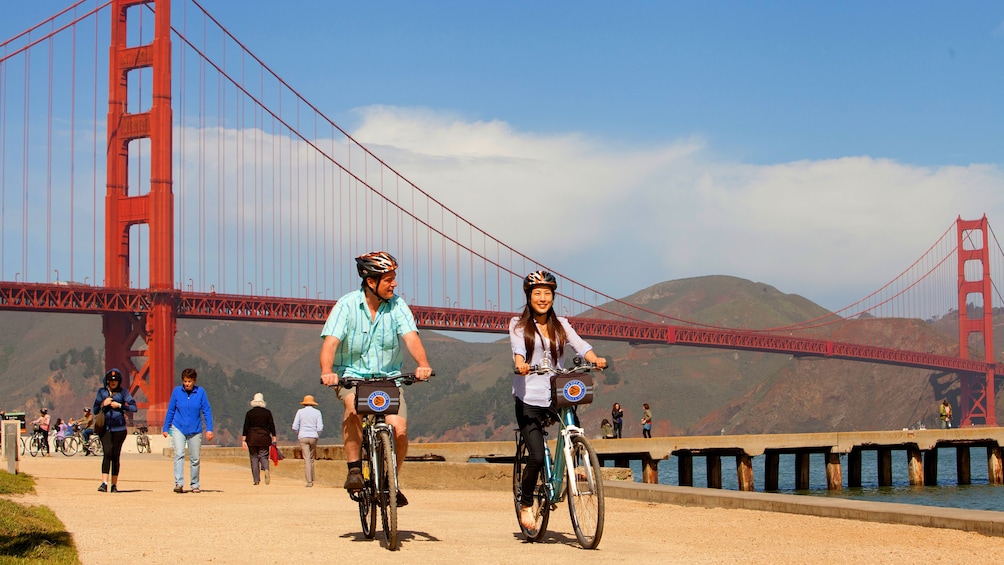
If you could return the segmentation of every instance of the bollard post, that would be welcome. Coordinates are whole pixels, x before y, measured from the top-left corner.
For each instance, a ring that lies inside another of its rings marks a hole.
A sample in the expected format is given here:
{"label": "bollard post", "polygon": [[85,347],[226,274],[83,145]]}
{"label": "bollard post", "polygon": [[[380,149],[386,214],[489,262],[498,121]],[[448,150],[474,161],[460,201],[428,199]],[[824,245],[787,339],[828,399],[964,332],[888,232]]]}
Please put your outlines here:
{"label": "bollard post", "polygon": [[19,461],[20,451],[18,447],[20,432],[20,423],[15,420],[4,420],[2,423],[2,436],[3,456],[7,463],[6,467],[9,474],[17,474],[19,471]]}

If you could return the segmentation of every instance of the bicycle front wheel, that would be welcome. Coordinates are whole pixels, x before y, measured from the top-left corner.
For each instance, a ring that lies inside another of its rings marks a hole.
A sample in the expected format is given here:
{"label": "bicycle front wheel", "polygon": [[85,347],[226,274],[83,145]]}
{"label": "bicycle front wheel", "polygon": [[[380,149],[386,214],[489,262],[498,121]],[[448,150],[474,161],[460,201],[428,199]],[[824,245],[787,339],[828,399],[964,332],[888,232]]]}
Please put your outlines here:
{"label": "bicycle front wheel", "polygon": [[32,457],[37,456],[39,452],[43,449],[40,437],[37,434],[30,439],[29,446],[29,452]]}
{"label": "bicycle front wheel", "polygon": [[367,539],[374,539],[376,531],[377,502],[374,495],[374,486],[372,466],[368,446],[364,443],[362,450],[362,463],[363,467],[362,471],[364,479],[364,486],[363,490],[352,494],[352,498],[357,502],[364,537]]}
{"label": "bicycle front wheel", "polygon": [[79,442],[78,438],[72,436],[64,439],[63,444],[62,452],[64,456],[73,456],[78,452],[79,448]]}
{"label": "bicycle front wheel", "polygon": [[398,485],[397,480],[396,465],[392,442],[393,438],[388,430],[381,430],[378,434],[378,456],[380,460],[378,472],[380,492],[376,494],[380,504],[383,529],[388,549],[392,551],[398,549],[397,496]]}
{"label": "bicycle front wheel", "polygon": [[520,435],[517,442],[517,447],[513,469],[513,490],[515,510],[518,524],[525,539],[530,542],[537,542],[542,540],[545,536],[549,519],[550,504],[546,486],[543,479],[545,470],[541,469],[534,487],[532,510],[536,519],[535,529],[526,529],[520,521],[522,481],[525,467],[528,457],[528,449],[521,435]]}
{"label": "bicycle front wheel", "polygon": [[587,549],[595,549],[599,544],[602,534],[604,522],[604,493],[599,461],[594,449],[584,437],[575,436],[571,438],[572,461],[573,465],[568,470],[568,504],[572,524],[580,544]]}

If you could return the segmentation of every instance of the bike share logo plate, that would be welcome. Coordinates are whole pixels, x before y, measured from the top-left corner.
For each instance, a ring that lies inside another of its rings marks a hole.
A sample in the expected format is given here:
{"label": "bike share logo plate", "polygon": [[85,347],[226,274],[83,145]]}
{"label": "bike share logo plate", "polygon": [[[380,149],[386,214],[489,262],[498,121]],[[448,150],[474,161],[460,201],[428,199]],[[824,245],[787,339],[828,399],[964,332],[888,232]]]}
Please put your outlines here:
{"label": "bike share logo plate", "polygon": [[356,406],[358,414],[397,414],[399,410],[400,400],[400,391],[395,385],[382,385],[358,384]]}
{"label": "bike share logo plate", "polygon": [[579,402],[586,396],[586,385],[580,380],[573,380],[566,383],[563,388],[563,394],[566,399],[571,402]]}
{"label": "bike share logo plate", "polygon": [[386,411],[390,406],[391,400],[388,394],[385,391],[379,390],[371,393],[367,398],[367,403],[371,410],[382,413]]}
{"label": "bike share logo plate", "polygon": [[557,407],[578,405],[591,403],[593,399],[594,384],[592,378],[588,375],[578,375],[574,376],[562,376],[556,377],[554,381],[555,403]]}

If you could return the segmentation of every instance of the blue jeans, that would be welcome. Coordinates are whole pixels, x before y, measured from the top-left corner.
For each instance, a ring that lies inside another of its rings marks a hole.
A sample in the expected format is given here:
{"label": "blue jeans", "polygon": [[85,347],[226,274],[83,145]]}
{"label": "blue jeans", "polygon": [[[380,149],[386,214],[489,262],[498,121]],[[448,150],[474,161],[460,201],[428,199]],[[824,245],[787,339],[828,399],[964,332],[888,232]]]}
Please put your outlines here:
{"label": "blue jeans", "polygon": [[202,433],[184,434],[176,427],[172,425],[170,432],[174,454],[174,464],[175,486],[184,485],[184,462],[186,445],[188,450],[190,462],[190,480],[191,488],[200,488],[199,476],[200,472],[200,455],[202,439]]}

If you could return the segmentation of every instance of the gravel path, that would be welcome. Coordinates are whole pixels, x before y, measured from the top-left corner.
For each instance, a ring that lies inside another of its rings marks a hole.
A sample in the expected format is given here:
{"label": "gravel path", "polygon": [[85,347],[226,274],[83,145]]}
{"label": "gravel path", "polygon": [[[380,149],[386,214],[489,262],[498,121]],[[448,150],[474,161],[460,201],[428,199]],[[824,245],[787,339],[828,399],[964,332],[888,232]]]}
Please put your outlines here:
{"label": "gravel path", "polygon": [[[510,563],[523,558],[536,562],[645,563],[772,563],[782,562],[877,563],[927,563],[994,562],[1004,551],[1004,539],[965,532],[753,511],[683,507],[607,498],[606,528],[598,551],[580,550],[563,504],[552,515],[549,537],[541,544],[526,544],[519,536],[509,494],[499,480],[467,478],[469,490],[447,490],[431,487],[450,467],[407,463],[401,481],[411,503],[399,511],[401,550],[391,554],[377,541],[361,537],[357,509],[340,487],[345,464],[322,466],[320,480],[310,489],[303,487],[301,462],[286,459],[275,471],[270,485],[252,486],[249,468],[239,460],[203,459],[202,494],[173,494],[172,460],[159,455],[125,454],[119,494],[95,492],[100,480],[99,459],[61,456],[21,460],[21,470],[36,477],[38,494],[12,498],[24,503],[50,506],[72,533],[84,564],[115,562],[176,565],[180,563],[328,563],[332,562],[387,563]],[[120,516],[113,532],[106,527],[108,514]]]}

